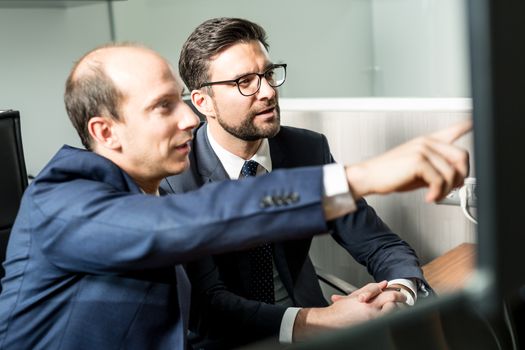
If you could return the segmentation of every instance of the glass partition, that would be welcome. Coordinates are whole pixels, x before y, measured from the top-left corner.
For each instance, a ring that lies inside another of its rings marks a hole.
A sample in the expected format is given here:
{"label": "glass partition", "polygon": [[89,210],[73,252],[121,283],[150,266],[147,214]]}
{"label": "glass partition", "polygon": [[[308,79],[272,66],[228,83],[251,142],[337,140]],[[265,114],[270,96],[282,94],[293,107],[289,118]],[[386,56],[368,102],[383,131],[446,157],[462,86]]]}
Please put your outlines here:
{"label": "glass partition", "polygon": [[115,31],[117,40],[142,41],[167,56],[176,66],[182,44],[191,31],[204,20],[217,16],[243,17],[261,24],[267,31],[271,47],[270,52],[272,59],[288,63],[288,80],[281,88],[281,97],[470,97],[466,37],[465,0],[332,0],[317,2],[294,0],[285,1],[267,0],[264,4],[235,0],[200,0],[184,2],[135,0],[114,3]]}

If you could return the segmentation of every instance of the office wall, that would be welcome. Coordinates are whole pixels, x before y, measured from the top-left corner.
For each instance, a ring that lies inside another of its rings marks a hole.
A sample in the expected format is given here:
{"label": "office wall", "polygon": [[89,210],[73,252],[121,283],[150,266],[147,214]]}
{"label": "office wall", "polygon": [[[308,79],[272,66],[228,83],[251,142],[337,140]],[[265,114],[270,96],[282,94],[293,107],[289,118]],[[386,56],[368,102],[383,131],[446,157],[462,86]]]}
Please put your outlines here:
{"label": "office wall", "polygon": [[36,175],[62,144],[80,145],[75,131],[70,125],[63,104],[64,83],[72,65],[79,55],[93,47],[109,40],[109,31],[106,4],[68,8],[24,8],[20,9],[0,8],[0,109],[16,109],[21,111],[21,125],[24,150],[28,174]]}
{"label": "office wall", "polygon": [[[299,0],[281,2],[272,0],[263,6],[255,6],[239,0],[212,1],[200,0],[182,3],[169,0],[131,0],[114,3],[116,39],[144,42],[163,54],[176,66],[181,45],[197,24],[208,18],[218,16],[239,16],[249,18],[264,25],[268,31],[273,60],[289,62],[289,80],[282,90],[283,96],[365,96],[371,93],[371,79],[367,69],[371,60],[370,6],[368,0],[333,0],[329,6],[323,3],[310,3],[306,6]],[[64,82],[73,63],[83,52],[110,40],[110,33],[107,4],[103,3],[69,8],[0,8],[0,81],[0,109],[11,108],[21,110],[22,133],[28,173],[36,175],[63,143],[80,146],[77,135],[67,119],[62,101]],[[333,67],[344,67],[334,71]]]}
{"label": "office wall", "polygon": [[470,84],[466,10],[466,0],[372,0],[373,58],[375,66],[373,84],[373,95],[396,97],[400,96],[429,97],[471,97]]}
{"label": "office wall", "polygon": [[307,2],[300,0],[266,0],[264,4],[248,2],[243,0],[198,0],[183,2],[168,0],[134,0],[115,4],[116,35],[118,40],[137,40],[146,43],[163,54],[176,66],[183,42],[195,27],[206,19],[223,16],[247,18],[262,25],[267,31],[271,47],[270,53],[274,61],[283,61],[288,63],[288,80],[281,90],[282,96],[299,97],[323,97],[368,96],[372,93],[371,82],[372,43],[370,1],[366,0],[332,0],[321,2]]}
{"label": "office wall", "polygon": [[195,26],[208,18],[222,16],[235,16],[247,18],[261,24],[268,31],[273,59],[289,62],[289,79],[282,89],[282,97],[350,97],[371,96],[470,97],[468,66],[468,50],[466,34],[465,0],[330,0],[322,2],[289,1],[267,0],[263,6],[255,6],[242,0],[199,0],[188,2],[134,0],[115,4],[116,30],[118,40],[138,40],[149,44],[176,64],[182,43]]}

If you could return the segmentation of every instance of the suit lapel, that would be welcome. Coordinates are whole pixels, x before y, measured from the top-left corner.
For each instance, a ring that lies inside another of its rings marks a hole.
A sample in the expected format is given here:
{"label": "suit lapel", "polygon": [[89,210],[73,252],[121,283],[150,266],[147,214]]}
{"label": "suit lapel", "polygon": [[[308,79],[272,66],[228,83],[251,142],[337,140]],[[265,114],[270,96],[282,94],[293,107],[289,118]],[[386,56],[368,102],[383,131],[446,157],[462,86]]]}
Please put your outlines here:
{"label": "suit lapel", "polygon": [[[287,246],[285,242],[274,243],[274,254],[275,264],[282,282],[295,305],[296,303],[294,292],[294,282],[289,267],[287,256],[294,251],[288,252]],[[281,131],[274,137],[269,140],[270,154],[272,162],[272,169],[275,170],[290,167],[286,151],[281,145],[280,141]]]}
{"label": "suit lapel", "polygon": [[280,133],[279,133],[274,137],[270,139],[269,140],[270,154],[272,162],[272,169],[287,168],[286,155],[284,148],[283,150],[279,142],[279,137]]}
{"label": "suit lapel", "polygon": [[[207,136],[206,127],[206,123],[202,123],[195,135],[194,146],[195,158],[199,161],[195,165],[198,173],[201,178],[203,184],[230,179],[221,162],[213,150]],[[249,259],[246,253],[242,251],[237,251],[218,256],[216,261],[218,262],[225,258],[230,265],[231,263],[231,257],[236,256],[236,263],[230,266],[230,268],[237,267],[240,281],[244,286],[246,291],[248,287],[246,283],[249,279],[249,271],[250,267],[249,263]]]}
{"label": "suit lapel", "polygon": [[197,171],[201,178],[204,184],[212,182],[225,180],[229,178],[219,159],[211,147],[206,131],[206,123],[203,123],[198,129],[195,135],[194,146],[194,151],[196,155],[194,159],[199,161],[195,163]]}

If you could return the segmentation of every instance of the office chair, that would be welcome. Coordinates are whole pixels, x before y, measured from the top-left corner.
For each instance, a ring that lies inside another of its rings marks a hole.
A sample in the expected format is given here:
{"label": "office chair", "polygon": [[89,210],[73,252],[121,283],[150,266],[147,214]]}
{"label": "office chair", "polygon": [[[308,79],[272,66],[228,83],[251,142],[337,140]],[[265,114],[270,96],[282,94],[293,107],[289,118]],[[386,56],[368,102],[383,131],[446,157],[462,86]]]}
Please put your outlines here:
{"label": "office chair", "polygon": [[[9,111],[0,111],[0,162],[2,170],[0,172],[0,261],[4,262],[9,235],[17,214],[21,198],[24,191],[27,186],[27,177],[22,145],[20,129],[20,119],[18,111],[7,110]],[[4,277],[4,270],[0,265],[0,278]]]}

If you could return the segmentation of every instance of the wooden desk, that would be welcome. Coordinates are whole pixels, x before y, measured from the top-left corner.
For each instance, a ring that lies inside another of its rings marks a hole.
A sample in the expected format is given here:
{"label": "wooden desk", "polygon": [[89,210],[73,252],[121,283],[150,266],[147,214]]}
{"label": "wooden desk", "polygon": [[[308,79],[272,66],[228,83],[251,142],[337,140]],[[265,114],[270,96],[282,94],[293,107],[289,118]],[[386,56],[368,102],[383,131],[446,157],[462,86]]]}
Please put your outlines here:
{"label": "wooden desk", "polygon": [[471,243],[463,243],[442,255],[438,257],[422,267],[425,277],[432,288],[439,294],[455,291],[462,288],[472,273],[475,267],[476,245]]}

